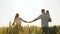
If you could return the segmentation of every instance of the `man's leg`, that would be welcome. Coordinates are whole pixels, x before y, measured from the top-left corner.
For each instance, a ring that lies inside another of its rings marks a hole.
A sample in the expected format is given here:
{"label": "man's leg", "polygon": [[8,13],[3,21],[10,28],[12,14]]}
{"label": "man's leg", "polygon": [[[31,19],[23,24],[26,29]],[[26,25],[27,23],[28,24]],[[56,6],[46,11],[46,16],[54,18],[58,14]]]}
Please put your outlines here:
{"label": "man's leg", "polygon": [[42,27],[42,34],[44,34],[44,27]]}
{"label": "man's leg", "polygon": [[48,27],[42,27],[42,34],[48,34]]}

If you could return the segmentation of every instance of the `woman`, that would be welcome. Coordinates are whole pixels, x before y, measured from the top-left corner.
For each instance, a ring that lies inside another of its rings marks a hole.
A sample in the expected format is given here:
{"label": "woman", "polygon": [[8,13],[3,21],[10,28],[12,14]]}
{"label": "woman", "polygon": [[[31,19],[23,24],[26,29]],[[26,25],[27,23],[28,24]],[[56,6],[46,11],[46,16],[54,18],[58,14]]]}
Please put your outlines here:
{"label": "woman", "polygon": [[26,22],[28,21],[26,21],[21,18],[20,18],[18,13],[16,13],[16,15],[14,19],[14,21],[12,25],[15,25],[20,24],[21,27],[21,21]]}
{"label": "woman", "polygon": [[21,18],[20,18],[18,13],[16,13],[16,17],[15,15],[14,21],[12,25],[14,25],[13,30],[14,30],[13,34],[18,34],[20,30],[21,31],[22,30],[21,23],[21,21],[26,22],[28,21],[26,21]]}

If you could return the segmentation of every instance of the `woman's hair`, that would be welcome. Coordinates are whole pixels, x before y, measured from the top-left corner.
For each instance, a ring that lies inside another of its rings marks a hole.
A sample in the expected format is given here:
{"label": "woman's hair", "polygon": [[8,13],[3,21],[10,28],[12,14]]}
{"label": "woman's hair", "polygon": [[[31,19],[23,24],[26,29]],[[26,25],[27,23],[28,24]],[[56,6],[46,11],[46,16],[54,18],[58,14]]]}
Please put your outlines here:
{"label": "woman's hair", "polygon": [[20,14],[16,13],[15,19],[19,17],[19,15]]}

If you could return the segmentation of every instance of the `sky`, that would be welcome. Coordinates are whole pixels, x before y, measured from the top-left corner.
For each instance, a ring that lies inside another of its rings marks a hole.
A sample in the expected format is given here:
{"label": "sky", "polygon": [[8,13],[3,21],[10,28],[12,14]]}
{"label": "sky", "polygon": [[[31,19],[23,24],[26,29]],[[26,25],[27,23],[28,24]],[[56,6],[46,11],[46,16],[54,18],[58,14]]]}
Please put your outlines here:
{"label": "sky", "polygon": [[[27,21],[31,21],[36,18],[41,14],[41,9],[49,10],[51,18],[52,18],[52,22],[49,23],[49,26],[54,26],[55,25],[59,26],[60,24],[60,14],[59,16],[60,12],[60,0],[0,0],[0,26],[9,26],[9,22],[11,21],[11,25],[13,23],[14,19],[16,13],[19,13],[19,17],[20,17]],[[41,26],[41,20],[37,20],[37,21],[30,23],[21,22],[23,23],[20,25],[25,26],[29,26],[27,25],[31,26],[32,25],[37,26]]]}

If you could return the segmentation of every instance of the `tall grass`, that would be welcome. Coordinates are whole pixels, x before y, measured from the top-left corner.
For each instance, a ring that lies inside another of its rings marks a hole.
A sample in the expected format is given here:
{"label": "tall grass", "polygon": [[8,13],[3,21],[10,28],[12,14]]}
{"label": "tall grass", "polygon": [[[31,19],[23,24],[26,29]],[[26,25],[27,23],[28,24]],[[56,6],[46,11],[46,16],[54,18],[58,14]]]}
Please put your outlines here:
{"label": "tall grass", "polygon": [[[28,27],[30,26],[23,27],[18,25],[12,26],[10,21],[9,26],[10,27],[0,27],[0,34],[42,34],[42,28],[41,27],[33,26]],[[60,26],[54,26],[52,27],[48,27],[49,29],[48,30],[48,34],[60,34]]]}
{"label": "tall grass", "polygon": [[[14,25],[14,27],[10,26],[8,27],[4,27],[0,28],[0,34],[42,34],[42,30],[41,27],[34,26],[28,27],[30,26],[22,27],[17,28],[18,26],[15,27]],[[54,27],[49,27],[49,34],[57,34],[55,33],[60,34],[60,26],[52,26]]]}

